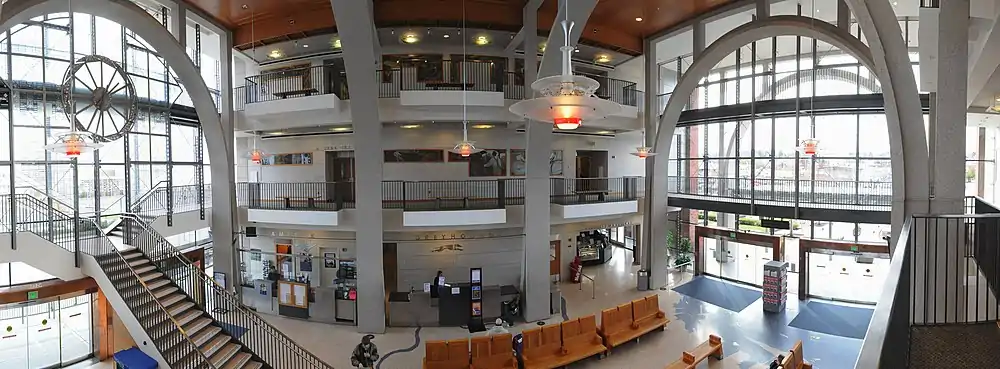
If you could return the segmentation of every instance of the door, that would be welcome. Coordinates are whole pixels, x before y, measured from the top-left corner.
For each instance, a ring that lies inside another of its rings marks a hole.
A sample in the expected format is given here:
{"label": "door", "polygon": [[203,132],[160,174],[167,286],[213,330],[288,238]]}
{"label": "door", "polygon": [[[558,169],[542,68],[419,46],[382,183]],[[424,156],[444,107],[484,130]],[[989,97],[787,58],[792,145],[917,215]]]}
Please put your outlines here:
{"label": "door", "polygon": [[550,241],[550,275],[560,276],[561,272],[561,251],[560,247],[561,241],[559,240]]}
{"label": "door", "polygon": [[326,173],[327,191],[326,202],[333,202],[338,198],[343,201],[354,202],[354,190],[355,164],[353,156],[353,152],[345,151],[328,151],[326,154]]}

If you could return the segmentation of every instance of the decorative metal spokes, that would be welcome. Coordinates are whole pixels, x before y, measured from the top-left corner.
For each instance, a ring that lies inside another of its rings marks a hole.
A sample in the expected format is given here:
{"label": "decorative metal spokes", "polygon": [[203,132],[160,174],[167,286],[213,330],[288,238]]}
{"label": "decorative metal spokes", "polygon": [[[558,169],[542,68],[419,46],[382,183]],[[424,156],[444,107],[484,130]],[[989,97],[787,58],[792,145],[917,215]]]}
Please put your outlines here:
{"label": "decorative metal spokes", "polygon": [[90,133],[97,142],[109,142],[119,139],[130,131],[136,119],[138,108],[136,91],[132,80],[117,62],[99,55],[89,55],[76,60],[66,71],[61,88],[63,110],[69,120],[76,126],[76,130]]}

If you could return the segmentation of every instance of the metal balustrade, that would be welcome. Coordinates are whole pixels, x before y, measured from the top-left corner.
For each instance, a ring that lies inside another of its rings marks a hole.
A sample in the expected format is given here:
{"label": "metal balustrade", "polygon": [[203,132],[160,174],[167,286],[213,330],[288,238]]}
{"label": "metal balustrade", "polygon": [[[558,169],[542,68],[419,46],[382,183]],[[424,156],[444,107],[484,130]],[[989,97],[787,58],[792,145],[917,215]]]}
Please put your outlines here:
{"label": "metal balustrade", "polygon": [[317,182],[295,183],[251,183],[243,182],[237,184],[238,203],[251,209],[309,210],[320,210],[335,211],[347,208],[354,208],[354,182],[350,181],[342,182]]}
{"label": "metal balustrade", "polygon": [[953,337],[964,334],[977,335],[983,326],[987,331],[997,329],[994,325],[1000,318],[1000,303],[996,296],[1000,285],[1000,209],[978,198],[968,198],[965,205],[966,214],[942,215],[915,215],[906,220],[898,238],[893,243],[892,260],[855,366],[859,369],[929,367],[923,360],[934,357],[953,357],[967,355],[989,355],[985,352],[961,352],[968,347],[985,347],[981,345],[966,345],[961,342],[942,341],[941,337]]}
{"label": "metal balustrade", "polygon": [[[463,91],[502,92],[505,99],[520,100],[533,97],[529,88],[525,88],[523,74],[506,70],[503,65],[486,62],[467,62],[445,60],[434,62],[426,62],[427,66],[405,66],[400,68],[377,70],[375,76],[379,98],[400,98],[400,91]],[[308,96],[334,94],[341,100],[350,100],[346,73],[331,66],[314,66],[267,72],[246,78],[245,85],[234,88],[234,109],[241,112],[249,104]],[[627,106],[641,107],[644,94],[636,89],[637,83],[598,75],[588,75],[601,83],[601,87],[594,93],[599,97]]]}
{"label": "metal balustrade", "polygon": [[816,180],[764,179],[668,176],[668,193],[723,198],[744,202],[757,201],[826,205],[840,205],[864,207],[889,207],[892,202],[892,182]]}
{"label": "metal balustrade", "polygon": [[638,199],[638,182],[642,179],[639,177],[622,177],[618,178],[554,178],[550,180],[551,203],[562,205],[569,205],[624,201],[634,200]]}
{"label": "metal balustrade", "polygon": [[[130,211],[147,219],[159,216],[166,215],[168,211],[168,196],[172,197],[173,202],[172,207],[173,213],[196,210],[200,208],[199,198],[203,198],[206,202],[205,207],[207,208],[211,206],[211,184],[206,184],[202,186],[194,185],[186,185],[174,186],[168,190],[168,181],[161,181],[156,184],[148,191],[139,197],[130,208]],[[204,193],[203,197],[199,197],[199,192]]]}

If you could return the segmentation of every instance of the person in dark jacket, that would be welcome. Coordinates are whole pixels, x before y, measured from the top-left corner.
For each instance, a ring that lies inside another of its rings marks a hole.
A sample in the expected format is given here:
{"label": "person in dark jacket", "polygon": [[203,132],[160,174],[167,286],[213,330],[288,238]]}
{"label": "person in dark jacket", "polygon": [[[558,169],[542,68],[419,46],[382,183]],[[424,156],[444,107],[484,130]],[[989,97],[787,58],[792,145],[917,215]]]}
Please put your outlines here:
{"label": "person in dark jacket", "polygon": [[360,368],[372,369],[379,358],[378,350],[375,344],[371,342],[374,336],[369,334],[364,336],[361,343],[356,346],[351,357],[352,366]]}
{"label": "person in dark jacket", "polygon": [[779,369],[781,364],[784,359],[784,355],[778,355],[778,357],[770,363],[769,368],[770,369]]}
{"label": "person in dark jacket", "polygon": [[439,270],[436,275],[432,283],[432,287],[430,292],[431,294],[431,298],[439,298],[439,288],[443,286],[444,280],[443,272]]}

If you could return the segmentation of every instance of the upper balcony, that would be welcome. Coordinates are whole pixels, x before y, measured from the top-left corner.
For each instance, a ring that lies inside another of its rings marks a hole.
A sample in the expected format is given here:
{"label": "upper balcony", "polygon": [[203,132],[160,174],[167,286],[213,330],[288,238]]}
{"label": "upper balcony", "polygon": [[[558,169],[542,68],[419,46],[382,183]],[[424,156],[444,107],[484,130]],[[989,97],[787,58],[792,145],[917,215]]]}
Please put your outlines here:
{"label": "upper balcony", "polygon": [[[525,180],[520,177],[488,180],[444,181],[382,181],[382,208],[388,210],[402,210],[401,226],[408,227],[477,226],[511,224],[514,216],[507,210],[523,207],[525,200]],[[237,190],[239,204],[248,208],[247,219],[254,222],[327,226],[339,226],[346,222],[339,215],[341,209],[355,209],[356,191],[354,182],[316,183],[238,183]],[[550,212],[554,218],[570,221],[578,219],[637,213],[642,187],[642,177],[621,177],[617,178],[583,178],[577,179],[553,178],[549,180]]]}
{"label": "upper balcony", "polygon": [[[382,121],[461,121],[463,104],[469,107],[468,119],[480,121],[513,121],[521,119],[508,111],[508,107],[516,101],[526,98],[523,75],[508,71],[500,64],[481,62],[446,61],[428,62],[432,67],[404,66],[400,68],[379,70],[374,77],[378,88],[380,115]],[[345,124],[352,123],[350,97],[346,73],[332,66],[314,66],[270,72],[246,78],[246,84],[234,90],[235,109],[242,112],[236,129],[244,131],[274,130],[300,127]],[[594,122],[595,126],[611,129],[635,129],[639,127],[638,121],[643,93],[636,90],[636,83],[602,76],[590,75],[602,85],[595,95],[622,104],[623,110],[602,122]]]}

